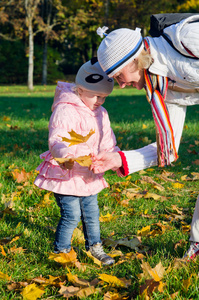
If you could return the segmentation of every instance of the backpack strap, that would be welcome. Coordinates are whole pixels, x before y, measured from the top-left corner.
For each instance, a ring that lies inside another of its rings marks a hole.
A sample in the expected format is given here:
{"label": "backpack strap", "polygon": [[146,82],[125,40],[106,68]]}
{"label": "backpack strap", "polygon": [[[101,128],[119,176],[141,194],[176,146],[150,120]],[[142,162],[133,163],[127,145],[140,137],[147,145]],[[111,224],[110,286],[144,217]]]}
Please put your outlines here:
{"label": "backpack strap", "polygon": [[177,49],[175,47],[172,42],[165,33],[161,32],[163,33],[160,33],[160,37],[161,36],[169,43],[172,48],[180,54],[188,58],[195,59],[199,59],[198,57],[194,56],[194,54],[182,44],[186,51],[191,55],[193,56],[190,56],[183,54]]}

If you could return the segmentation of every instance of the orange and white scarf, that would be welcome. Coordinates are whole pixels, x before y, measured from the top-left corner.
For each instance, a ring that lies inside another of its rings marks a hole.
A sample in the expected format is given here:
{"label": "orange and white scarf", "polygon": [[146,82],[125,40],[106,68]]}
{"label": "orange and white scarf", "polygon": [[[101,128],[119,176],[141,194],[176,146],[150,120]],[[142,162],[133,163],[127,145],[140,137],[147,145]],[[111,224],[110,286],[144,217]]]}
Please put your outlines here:
{"label": "orange and white scarf", "polygon": [[[166,165],[171,165],[171,156],[175,161],[178,157],[176,150],[174,137],[173,130],[170,120],[168,111],[165,102],[166,94],[168,87],[168,78],[150,73],[149,70],[144,70],[145,82],[145,88],[147,95],[147,99],[151,106],[153,116],[155,124],[156,130],[157,151],[158,161],[158,166],[162,167]],[[149,46],[145,38],[145,45],[148,50]]]}

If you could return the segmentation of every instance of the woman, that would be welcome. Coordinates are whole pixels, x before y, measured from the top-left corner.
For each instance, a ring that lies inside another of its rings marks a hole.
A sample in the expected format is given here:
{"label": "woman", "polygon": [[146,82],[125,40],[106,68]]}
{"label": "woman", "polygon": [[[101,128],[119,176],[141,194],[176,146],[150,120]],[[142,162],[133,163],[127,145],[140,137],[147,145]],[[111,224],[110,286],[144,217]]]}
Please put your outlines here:
{"label": "woman", "polygon": [[[182,55],[169,45],[169,43],[161,36],[157,38],[147,37],[143,40],[139,29],[133,30],[124,28],[115,30],[107,35],[100,44],[98,51],[98,60],[102,68],[109,77],[115,78],[121,88],[131,85],[139,90],[146,88],[147,98],[151,105],[156,128],[156,133],[157,141],[140,149],[113,153],[100,153],[96,158],[92,168],[94,173],[99,173],[110,169],[114,170],[120,168],[125,176],[131,173],[156,165],[162,166],[167,165],[176,160],[185,119],[187,106],[199,104],[199,59],[195,58],[199,55],[199,22],[192,22],[199,20],[199,15],[187,18],[179,23],[166,28],[164,31],[180,51],[187,56]],[[191,243],[190,248],[185,255],[188,260],[199,254],[199,197],[198,197],[192,222],[190,239]],[[98,33],[102,36],[104,34],[103,29],[98,29]]]}

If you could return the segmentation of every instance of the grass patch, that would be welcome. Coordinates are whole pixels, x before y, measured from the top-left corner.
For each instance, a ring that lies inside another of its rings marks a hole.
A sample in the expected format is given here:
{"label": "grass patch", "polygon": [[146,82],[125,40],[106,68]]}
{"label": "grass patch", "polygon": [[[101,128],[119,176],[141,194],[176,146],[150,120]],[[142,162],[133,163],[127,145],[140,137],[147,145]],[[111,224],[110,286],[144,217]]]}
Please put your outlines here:
{"label": "grass patch", "polygon": [[[0,207],[0,298],[5,300],[12,299],[23,299],[21,293],[26,284],[33,284],[35,278],[40,276],[44,278],[65,276],[61,279],[65,287],[73,285],[68,278],[69,271],[80,278],[90,281],[102,274],[111,275],[121,279],[125,278],[129,283],[122,287],[99,283],[95,294],[81,298],[84,299],[105,299],[105,295],[119,295],[108,299],[141,299],[140,290],[144,291],[144,283],[149,285],[149,278],[153,285],[148,288],[154,290],[149,299],[173,299],[174,295],[178,299],[199,299],[198,286],[199,259],[186,265],[181,263],[180,259],[188,247],[189,231],[199,186],[199,180],[184,180],[186,175],[192,178],[193,173],[199,173],[197,161],[199,150],[199,140],[196,134],[199,130],[198,118],[199,106],[188,107],[186,121],[179,153],[179,159],[175,164],[165,169],[155,167],[147,170],[133,174],[125,178],[119,178],[111,170],[104,175],[110,186],[99,194],[99,200],[100,212],[102,216],[109,216],[108,222],[101,221],[101,236],[105,244],[105,251],[109,252],[113,248],[110,243],[110,237],[114,241],[116,250],[121,250],[120,255],[116,256],[116,265],[109,268],[96,266],[84,252],[84,245],[79,243],[78,238],[73,241],[79,262],[86,265],[86,270],[82,271],[74,267],[67,269],[60,264],[48,258],[53,249],[54,232],[59,220],[59,210],[52,195],[35,187],[33,183],[36,176],[35,168],[41,163],[39,155],[43,152],[48,150],[48,126],[54,94],[55,86],[36,86],[33,92],[29,92],[25,86],[14,86],[10,87],[2,86],[0,90],[0,114],[1,154],[0,172],[1,176],[0,187],[1,202]],[[134,149],[147,145],[151,141],[155,141],[155,131],[150,107],[145,97],[144,91],[138,91],[128,88],[122,90],[116,87],[113,92],[107,99],[104,105],[108,111],[113,129],[117,138],[118,144],[123,150]],[[41,299],[66,299],[59,294],[60,286],[48,283],[44,286],[37,282],[36,286],[44,289]],[[154,268],[160,263],[165,269],[164,277],[156,281],[144,271],[144,266]],[[140,234],[142,243],[135,249],[131,244],[125,245],[120,239],[131,240]],[[157,190],[157,186],[146,181],[146,176],[162,186],[163,190]],[[21,182],[17,182],[15,175],[23,171],[24,177]],[[164,171],[168,172],[168,180],[164,180],[161,176]],[[127,189],[131,189],[131,193],[127,193]],[[81,222],[77,228],[81,229]],[[154,289],[155,283],[158,288]],[[79,298],[75,296],[70,299]]]}

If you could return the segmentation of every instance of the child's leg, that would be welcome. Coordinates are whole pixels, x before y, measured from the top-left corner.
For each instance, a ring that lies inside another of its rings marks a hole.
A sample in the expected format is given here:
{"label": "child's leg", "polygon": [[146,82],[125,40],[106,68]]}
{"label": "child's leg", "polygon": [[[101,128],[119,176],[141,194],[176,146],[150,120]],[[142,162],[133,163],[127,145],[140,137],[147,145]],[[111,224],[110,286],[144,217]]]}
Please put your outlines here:
{"label": "child's leg", "polygon": [[74,229],[77,227],[78,223],[80,220],[81,211],[80,210],[79,197],[66,195],[54,194],[58,205],[60,207],[61,217],[59,222],[57,228],[55,236],[55,243],[54,241],[55,249],[53,249],[57,252],[69,252],[71,248],[71,240]]}
{"label": "child's leg", "polygon": [[85,239],[85,246],[87,251],[90,250],[91,254],[96,258],[101,261],[102,265],[111,265],[115,263],[114,259],[105,253],[102,246],[100,236],[99,210],[97,198],[97,195],[91,195],[93,196],[85,197],[81,197],[80,199],[81,215],[82,220]]}
{"label": "child's leg", "polygon": [[199,195],[196,202],[196,203],[194,212],[191,225],[190,240],[190,241],[195,242],[199,242]]}
{"label": "child's leg", "polygon": [[100,234],[99,212],[98,202],[97,199],[97,195],[93,195],[85,197],[80,197],[81,216],[83,227],[85,239],[85,246],[87,251],[89,250],[89,246],[91,246],[98,243],[101,243]]}

